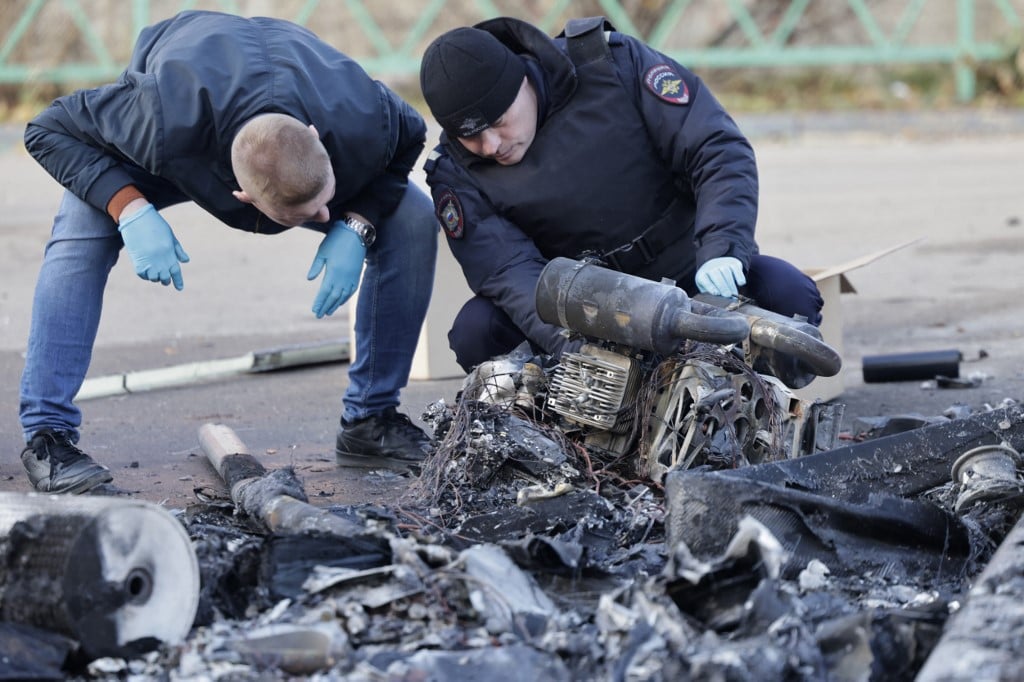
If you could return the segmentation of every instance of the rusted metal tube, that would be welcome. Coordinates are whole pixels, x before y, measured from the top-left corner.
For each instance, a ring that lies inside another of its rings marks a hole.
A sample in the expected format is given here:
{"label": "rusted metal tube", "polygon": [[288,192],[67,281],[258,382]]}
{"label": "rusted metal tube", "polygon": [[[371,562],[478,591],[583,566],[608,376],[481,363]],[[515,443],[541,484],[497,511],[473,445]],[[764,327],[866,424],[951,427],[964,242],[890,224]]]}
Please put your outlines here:
{"label": "rusted metal tube", "polygon": [[725,344],[741,342],[747,338],[749,325],[743,316],[726,313],[712,316],[696,314],[691,311],[690,300],[684,291],[665,281],[657,282],[612,270],[590,263],[559,257],[551,260],[542,271],[535,293],[537,311],[542,320],[588,336],[666,355],[675,352],[683,340],[688,339],[711,343]]}
{"label": "rusted metal tube", "polygon": [[750,341],[755,344],[793,357],[804,363],[815,375],[828,377],[837,375],[842,366],[842,359],[836,351],[821,340],[804,331],[764,319],[758,319],[751,323]]}
{"label": "rusted metal tube", "polygon": [[544,322],[558,325],[587,336],[665,355],[675,352],[684,339],[723,344],[748,341],[759,349],[761,355],[776,353],[789,358],[790,362],[765,362],[791,387],[803,387],[816,376],[835,376],[843,366],[840,355],[821,339],[820,331],[808,322],[782,316],[749,304],[740,305],[734,310],[724,308],[731,300],[702,296],[692,299],[670,281],[656,282],[569,258],[554,258],[545,266],[538,281],[535,297],[538,314]]}
{"label": "rusted metal tube", "polygon": [[[785,355],[800,361],[803,370],[816,376],[835,376],[842,368],[842,357],[830,346],[822,340],[821,334],[817,327],[802,319],[784,316],[748,303],[737,305],[730,299],[703,294],[699,294],[692,301],[693,311],[704,314],[713,314],[714,310],[726,306],[735,313],[745,316],[750,326],[749,341],[755,346]],[[795,382],[802,388],[809,380]]]}
{"label": "rusted metal tube", "polygon": [[240,510],[263,523],[270,530],[276,532],[296,532],[313,531],[334,534],[346,537],[363,532],[363,527],[308,503],[300,483],[291,471],[282,469],[269,472],[249,453],[247,448],[232,429],[222,424],[206,423],[199,428],[200,444],[214,468],[229,487],[232,499]]}

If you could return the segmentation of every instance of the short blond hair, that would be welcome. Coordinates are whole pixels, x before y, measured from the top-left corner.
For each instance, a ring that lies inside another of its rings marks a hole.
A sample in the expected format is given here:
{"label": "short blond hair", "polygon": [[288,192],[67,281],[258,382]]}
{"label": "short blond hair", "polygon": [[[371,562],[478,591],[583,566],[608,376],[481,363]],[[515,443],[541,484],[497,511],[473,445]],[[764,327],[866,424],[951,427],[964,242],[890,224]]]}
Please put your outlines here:
{"label": "short blond hair", "polygon": [[312,200],[321,193],[329,181],[331,174],[330,159],[324,146],[316,136],[312,135],[307,125],[289,115],[272,113],[257,116],[247,121],[236,134],[231,147],[231,164],[240,188],[256,200],[272,206],[293,207]]}

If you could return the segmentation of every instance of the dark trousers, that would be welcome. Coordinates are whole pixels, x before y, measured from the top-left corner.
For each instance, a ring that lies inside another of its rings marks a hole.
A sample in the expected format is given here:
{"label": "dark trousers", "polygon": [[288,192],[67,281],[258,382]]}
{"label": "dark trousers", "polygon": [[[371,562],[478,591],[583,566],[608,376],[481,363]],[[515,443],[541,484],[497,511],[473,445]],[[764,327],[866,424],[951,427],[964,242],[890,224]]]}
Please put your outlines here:
{"label": "dark trousers", "polygon": [[[786,261],[766,255],[757,255],[752,258],[746,275],[747,284],[739,289],[742,295],[753,300],[755,305],[787,317],[799,315],[816,325],[820,324],[823,301],[813,280]],[[458,364],[467,372],[477,365],[496,356],[506,354],[524,341],[526,337],[507,315],[488,298],[477,296],[468,301],[459,312],[448,335],[449,345],[455,353]]]}

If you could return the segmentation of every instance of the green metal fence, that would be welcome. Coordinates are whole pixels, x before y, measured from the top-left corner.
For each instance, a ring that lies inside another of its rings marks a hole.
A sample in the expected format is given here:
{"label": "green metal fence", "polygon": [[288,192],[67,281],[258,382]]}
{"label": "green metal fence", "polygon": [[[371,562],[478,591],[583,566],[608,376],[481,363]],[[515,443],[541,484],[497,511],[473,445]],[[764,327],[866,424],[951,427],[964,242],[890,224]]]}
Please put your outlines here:
{"label": "green metal fence", "polygon": [[859,65],[944,64],[955,70],[958,99],[966,101],[975,97],[977,64],[1006,59],[1021,47],[1022,1],[1014,0],[547,0],[514,3],[486,0],[235,0],[0,0],[0,83],[97,83],[112,79],[121,71],[140,28],[183,9],[202,8],[247,15],[259,14],[282,17],[307,26],[355,58],[374,75],[409,76],[417,72],[421,52],[433,37],[450,27],[506,14],[532,21],[551,34],[557,32],[568,17],[604,13],[620,31],[636,35],[691,68],[829,67]]}

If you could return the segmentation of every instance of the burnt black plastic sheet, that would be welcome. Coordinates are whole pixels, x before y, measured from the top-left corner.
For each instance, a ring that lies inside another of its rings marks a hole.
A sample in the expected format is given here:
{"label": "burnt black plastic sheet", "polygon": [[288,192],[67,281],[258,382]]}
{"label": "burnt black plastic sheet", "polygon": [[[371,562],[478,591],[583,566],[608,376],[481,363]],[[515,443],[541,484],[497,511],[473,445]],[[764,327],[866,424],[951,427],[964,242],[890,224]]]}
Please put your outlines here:
{"label": "burnt black plastic sheet", "polygon": [[[787,488],[825,494],[835,499],[851,502],[864,502],[873,493],[881,491],[899,497],[910,497],[950,481],[952,464],[959,455],[978,446],[1004,442],[1019,451],[1024,449],[1024,407],[1018,405],[972,415],[945,423],[923,426],[916,429],[790,460],[771,462],[723,472],[727,476],[774,484]],[[675,476],[685,476],[687,472],[675,472]]]}
{"label": "burnt black plastic sheet", "polygon": [[791,554],[784,571],[791,576],[814,558],[824,561],[837,576],[875,569],[894,570],[928,576],[938,582],[963,571],[971,552],[968,532],[960,520],[932,503],[907,498],[950,481],[951,464],[961,453],[980,445],[1004,442],[1018,449],[1024,444],[1024,411],[1015,406],[792,460],[723,471],[671,471],[666,478],[667,527],[669,546],[684,542],[696,558],[707,559],[720,555],[736,532],[740,519],[748,515],[765,524]]}
{"label": "burnt black plastic sheet", "polygon": [[0,622],[0,680],[6,681],[47,680],[63,680],[66,676],[63,669],[69,655],[76,647],[75,641],[62,635],[49,631],[18,623]]}
{"label": "burnt black plastic sheet", "polygon": [[199,604],[194,622],[195,626],[210,625],[219,617],[238,619],[244,619],[251,604],[262,602],[256,590],[258,571],[263,544],[263,537],[230,525],[230,517],[214,517],[215,512],[206,512],[201,520],[191,519],[188,528],[200,567],[201,583]]}
{"label": "burnt black plastic sheet", "polygon": [[515,541],[499,543],[516,564],[524,569],[563,575],[577,575],[581,568],[584,548],[580,543],[562,541],[558,539],[534,535],[529,536]]}
{"label": "burnt black plastic sheet", "polygon": [[345,538],[329,533],[308,532],[303,534],[274,534],[267,539],[260,568],[260,579],[274,598],[295,598],[305,593],[302,585],[316,566],[337,567],[361,570],[392,564],[392,553],[386,538],[367,535]]}
{"label": "burnt black plastic sheet", "polygon": [[615,516],[607,501],[592,491],[574,490],[567,494],[534,500],[520,506],[500,506],[496,503],[494,509],[467,517],[455,532],[460,536],[474,542],[494,542],[513,541],[534,535],[554,535],[576,526],[587,519],[597,519],[605,523],[611,523]]}

